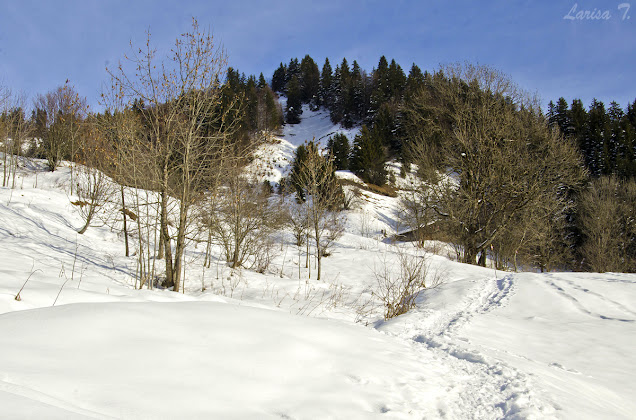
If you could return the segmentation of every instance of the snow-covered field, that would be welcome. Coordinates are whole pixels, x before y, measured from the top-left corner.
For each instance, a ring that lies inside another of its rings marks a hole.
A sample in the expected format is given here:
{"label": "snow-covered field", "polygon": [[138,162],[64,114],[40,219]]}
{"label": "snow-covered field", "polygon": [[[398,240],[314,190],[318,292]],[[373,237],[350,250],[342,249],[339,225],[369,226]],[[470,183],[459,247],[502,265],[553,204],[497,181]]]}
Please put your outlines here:
{"label": "snow-covered field", "polygon": [[[292,243],[283,242],[267,274],[244,270],[232,271],[215,258],[210,269],[202,269],[202,250],[191,245],[186,255],[188,266],[185,293],[134,288],[135,257],[124,257],[122,236],[106,226],[89,228],[84,236],[76,233],[82,222],[68,192],[69,167],[48,174],[43,163],[34,162],[21,169],[16,189],[0,188],[0,239],[3,246],[0,269],[0,418],[14,419],[129,418],[210,418],[365,419],[369,418],[486,419],[634,419],[636,411],[636,274],[534,273],[507,273],[453,262],[444,246],[438,246],[438,255],[427,254],[431,272],[443,277],[443,284],[420,292],[415,310],[386,322],[374,292],[376,270],[395,261],[398,252],[418,253],[410,244],[391,244],[381,233],[396,230],[396,200],[366,192],[366,200],[348,214],[347,230],[324,263],[324,280],[315,282],[315,270],[304,268],[305,256]],[[285,138],[264,156],[290,159],[296,145],[334,129],[321,113],[303,113],[305,123],[285,130]],[[282,163],[274,179],[286,170]]]}

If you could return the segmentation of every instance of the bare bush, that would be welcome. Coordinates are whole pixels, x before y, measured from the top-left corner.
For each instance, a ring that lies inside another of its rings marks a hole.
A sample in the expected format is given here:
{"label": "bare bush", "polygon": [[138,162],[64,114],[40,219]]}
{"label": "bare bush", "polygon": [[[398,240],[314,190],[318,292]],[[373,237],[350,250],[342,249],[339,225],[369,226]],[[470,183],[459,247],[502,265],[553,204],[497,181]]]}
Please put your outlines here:
{"label": "bare bush", "polygon": [[214,210],[207,213],[204,222],[209,224],[206,228],[210,229],[211,236],[219,241],[223,249],[226,260],[233,268],[244,266],[250,261],[259,271],[264,272],[273,258],[273,251],[270,237],[276,229],[282,222],[282,218],[269,202],[268,198],[270,193],[264,185],[253,180],[249,180],[243,175],[240,167],[234,167],[216,196],[211,199],[217,203],[206,207]]}
{"label": "bare bush", "polygon": [[402,249],[398,249],[397,256],[397,261],[390,263],[385,255],[380,267],[373,270],[377,283],[373,294],[379,298],[384,307],[384,319],[387,320],[406,313],[416,305],[418,292],[429,287],[435,287],[443,281],[443,276],[439,270],[431,270],[430,262],[426,254],[416,255],[411,254]]}

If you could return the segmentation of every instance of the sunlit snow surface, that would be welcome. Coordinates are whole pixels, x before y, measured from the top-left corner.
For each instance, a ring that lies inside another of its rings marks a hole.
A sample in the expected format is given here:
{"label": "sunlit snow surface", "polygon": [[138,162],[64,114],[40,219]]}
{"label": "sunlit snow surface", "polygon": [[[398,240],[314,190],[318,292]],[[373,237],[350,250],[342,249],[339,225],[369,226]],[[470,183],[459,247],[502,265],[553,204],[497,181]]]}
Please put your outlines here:
{"label": "sunlit snow surface", "polygon": [[[14,419],[131,418],[214,418],[365,419],[370,418],[493,419],[505,418],[634,419],[636,387],[636,274],[506,273],[450,261],[451,248],[438,245],[438,255],[430,255],[431,270],[443,274],[444,284],[420,293],[416,310],[388,322],[382,321],[382,310],[372,293],[378,268],[396,261],[396,250],[383,235],[399,228],[396,217],[397,200],[366,192],[362,202],[348,214],[347,231],[324,262],[323,281],[314,281],[315,269],[305,269],[305,257],[287,234],[266,274],[243,270],[231,272],[215,254],[211,268],[202,269],[203,246],[188,246],[185,294],[162,290],[134,290],[135,256],[124,257],[121,233],[106,226],[90,227],[84,236],[75,233],[82,223],[69,191],[70,173],[68,166],[48,174],[43,162],[25,162],[14,189],[0,188],[0,239],[2,243],[0,286],[0,418]],[[294,129],[299,135],[285,138],[267,155],[293,156],[293,149],[312,131],[305,121]],[[397,244],[406,252],[417,252],[410,244]],[[18,302],[14,297],[28,278]]]}

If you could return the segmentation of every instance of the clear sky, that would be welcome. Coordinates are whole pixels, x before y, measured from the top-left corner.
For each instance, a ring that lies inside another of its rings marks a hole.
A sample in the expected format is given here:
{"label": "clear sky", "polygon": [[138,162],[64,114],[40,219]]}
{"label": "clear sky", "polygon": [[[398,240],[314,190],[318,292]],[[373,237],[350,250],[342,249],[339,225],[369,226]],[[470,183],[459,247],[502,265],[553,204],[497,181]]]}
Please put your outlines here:
{"label": "clear sky", "polygon": [[[434,70],[438,64],[467,60],[493,66],[507,73],[525,89],[539,93],[544,104],[563,95],[569,101],[580,97],[588,107],[593,97],[608,103],[614,99],[624,108],[636,98],[636,4],[605,0],[529,1],[504,0],[492,1],[459,0],[453,1],[348,0],[280,1],[172,1],[112,0],[50,1],[0,0],[0,83],[32,97],[69,81],[96,108],[102,85],[107,81],[106,64],[115,65],[129,49],[129,41],[138,46],[145,41],[145,31],[149,29],[158,48],[167,50],[178,35],[188,29],[194,15],[202,27],[209,27],[226,49],[232,66],[247,74],[263,74],[269,79],[278,64],[309,53],[321,68],[326,56],[334,68],[345,56],[351,65],[354,59],[367,71],[375,67],[381,55],[395,59],[407,73],[413,62],[423,70]],[[604,13],[608,19],[587,20],[569,19],[586,10],[599,17]]]}

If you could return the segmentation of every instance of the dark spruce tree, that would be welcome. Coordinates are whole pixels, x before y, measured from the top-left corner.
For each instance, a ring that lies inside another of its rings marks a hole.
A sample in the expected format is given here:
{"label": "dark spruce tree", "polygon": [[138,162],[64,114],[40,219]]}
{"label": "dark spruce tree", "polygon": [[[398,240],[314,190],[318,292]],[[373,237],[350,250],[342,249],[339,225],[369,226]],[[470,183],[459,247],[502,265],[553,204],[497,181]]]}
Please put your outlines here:
{"label": "dark spruce tree", "polygon": [[617,175],[624,179],[636,179],[636,100],[633,104],[629,104],[625,113],[621,121],[622,132],[623,136],[622,141],[618,146],[617,165]]}
{"label": "dark spruce tree", "polygon": [[287,67],[281,62],[279,67],[274,71],[272,78],[272,83],[271,87],[274,92],[282,93],[286,92],[285,91],[287,80]]}
{"label": "dark spruce tree", "polygon": [[322,69],[320,82],[319,101],[319,106],[324,106],[329,109],[331,106],[333,94],[333,88],[332,84],[333,74],[332,68],[327,57]]}
{"label": "dark spruce tree", "polygon": [[588,145],[588,134],[589,130],[588,121],[588,115],[580,99],[574,99],[571,105],[569,114],[572,133],[573,138],[583,157],[586,167],[589,168],[589,162],[592,158]]}
{"label": "dark spruce tree", "polygon": [[336,170],[345,170],[349,169],[349,159],[350,147],[348,139],[343,133],[338,133],[333,136],[329,138],[327,147],[329,155],[333,160]]}
{"label": "dark spruce tree", "polygon": [[417,94],[419,90],[423,88],[425,83],[425,77],[421,70],[418,66],[413,63],[411,68],[406,82],[405,93],[405,99],[409,100]]}
{"label": "dark spruce tree", "polygon": [[406,85],[407,79],[402,68],[398,65],[394,59],[391,60],[388,71],[389,95],[390,98],[401,99],[403,94],[404,89]]}
{"label": "dark spruce tree", "polygon": [[299,79],[296,76],[292,77],[287,86],[287,102],[285,115],[286,117],[286,122],[289,124],[296,124],[300,123],[300,116],[302,113],[302,106],[300,84]]}
{"label": "dark spruce tree", "polygon": [[588,115],[588,136],[586,140],[584,152],[588,169],[593,176],[599,176],[607,173],[607,161],[604,157],[604,151],[607,147],[609,128],[609,120],[607,116],[603,102],[593,99]]}
{"label": "dark spruce tree", "polygon": [[378,68],[373,71],[373,90],[371,96],[370,110],[372,114],[375,114],[382,104],[386,102],[390,97],[390,87],[388,63],[385,56],[383,56],[379,59]]}
{"label": "dark spruce tree", "polygon": [[268,85],[267,84],[267,83],[264,76],[262,72],[261,72],[259,76],[258,83],[258,88],[261,89]]}
{"label": "dark spruce tree", "polygon": [[330,112],[330,116],[332,123],[336,124],[341,122],[344,114],[344,105],[342,101],[342,94],[343,84],[340,66],[338,65],[335,69],[333,78],[332,83],[332,89],[331,93],[332,97],[331,105],[329,106]]}
{"label": "dark spruce tree", "polygon": [[302,183],[302,169],[307,158],[309,152],[308,148],[316,146],[312,143],[306,145],[300,145],[296,150],[294,159],[292,163],[292,168],[289,179],[291,186],[296,193],[296,196],[299,202],[304,202],[306,198],[305,196],[304,189]]}
{"label": "dark spruce tree", "polygon": [[319,104],[320,76],[320,72],[317,65],[309,55],[306,55],[300,63],[301,85],[301,99],[303,103],[308,103],[314,110],[318,108]]}
{"label": "dark spruce tree", "polygon": [[288,84],[295,75],[298,78],[300,83],[301,75],[300,65],[297,58],[292,58],[290,62],[287,67],[286,77],[286,81]]}
{"label": "dark spruce tree", "polygon": [[369,130],[366,125],[363,125],[360,133],[355,137],[350,160],[350,169],[360,177],[365,182],[381,186],[385,184],[387,179],[386,162],[386,154],[380,139]]}

